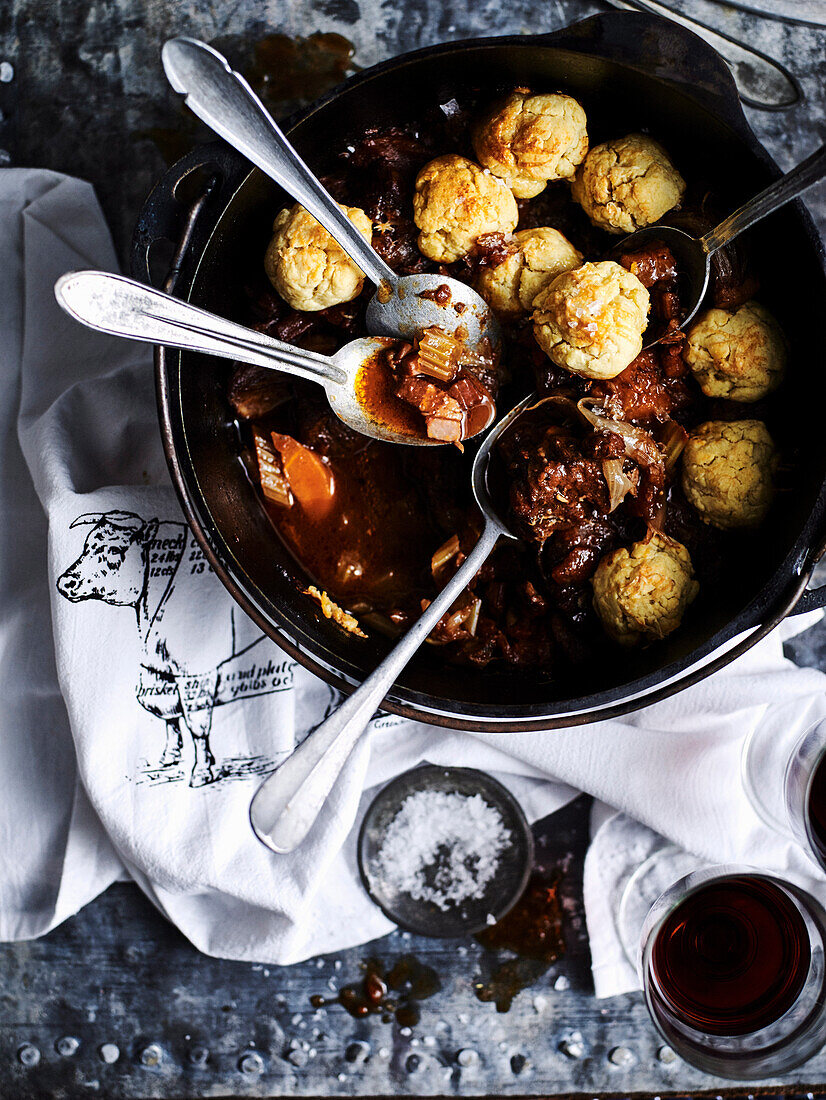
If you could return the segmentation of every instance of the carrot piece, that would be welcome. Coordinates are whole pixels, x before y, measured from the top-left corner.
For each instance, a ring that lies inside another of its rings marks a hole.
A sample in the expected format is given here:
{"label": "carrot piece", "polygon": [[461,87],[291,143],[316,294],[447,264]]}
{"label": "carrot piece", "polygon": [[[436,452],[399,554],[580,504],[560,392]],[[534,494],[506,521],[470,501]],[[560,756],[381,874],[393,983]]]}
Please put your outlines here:
{"label": "carrot piece", "polygon": [[318,454],[299,443],[290,436],[272,432],[273,446],[280,456],[284,475],[295,498],[308,517],[313,521],[323,520],[332,508],[335,491],[335,479],[332,471]]}

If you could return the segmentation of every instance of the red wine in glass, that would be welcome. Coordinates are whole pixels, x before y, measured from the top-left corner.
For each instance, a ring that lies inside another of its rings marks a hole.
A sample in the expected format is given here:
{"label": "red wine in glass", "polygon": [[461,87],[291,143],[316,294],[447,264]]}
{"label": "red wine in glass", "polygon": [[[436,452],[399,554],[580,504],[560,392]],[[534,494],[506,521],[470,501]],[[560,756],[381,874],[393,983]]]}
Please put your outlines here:
{"label": "red wine in glass", "polygon": [[693,891],[671,910],[658,930],[650,957],[653,996],[676,1018],[695,1031],[714,1036],[741,1036],[754,1033],[780,1019],[796,1002],[806,982],[811,959],[809,933],[800,912],[786,892],[770,880],[757,876],[742,875],[716,879]]}

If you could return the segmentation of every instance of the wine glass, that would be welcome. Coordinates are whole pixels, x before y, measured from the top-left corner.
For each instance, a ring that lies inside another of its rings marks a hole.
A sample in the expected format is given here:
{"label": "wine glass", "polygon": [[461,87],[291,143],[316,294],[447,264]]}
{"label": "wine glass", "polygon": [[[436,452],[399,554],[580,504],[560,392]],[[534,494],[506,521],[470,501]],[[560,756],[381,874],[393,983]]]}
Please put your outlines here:
{"label": "wine glass", "polygon": [[662,838],[648,855],[619,886],[620,898],[617,908],[617,932],[627,959],[635,971],[640,969],[641,934],[647,917],[653,905],[672,885],[676,880],[709,864]]}
{"label": "wine glass", "polygon": [[720,866],[697,869],[673,884],[653,905],[644,923],[638,969],[650,1015],[667,1043],[689,1063],[704,1071],[732,1079],[760,1078],[786,1072],[810,1058],[826,1042],[826,965],[824,961],[826,913],[815,900],[797,887],[750,867]]}
{"label": "wine glass", "polygon": [[801,734],[789,739],[771,725],[760,724],[745,741],[741,761],[742,782],[750,802],[763,821],[776,832],[794,839],[820,868],[826,872],[826,717],[821,717]]}

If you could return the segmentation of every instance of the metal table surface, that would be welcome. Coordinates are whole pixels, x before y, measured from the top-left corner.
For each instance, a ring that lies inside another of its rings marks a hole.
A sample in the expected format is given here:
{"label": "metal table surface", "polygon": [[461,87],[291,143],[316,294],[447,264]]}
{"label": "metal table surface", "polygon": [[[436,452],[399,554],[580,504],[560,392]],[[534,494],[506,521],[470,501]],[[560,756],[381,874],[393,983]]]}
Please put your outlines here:
{"label": "metal table surface", "polygon": [[[638,994],[597,1002],[593,997],[581,894],[582,861],[587,841],[588,800],[583,797],[537,826],[538,862],[547,870],[559,869],[566,920],[566,953],[503,1013],[475,996],[496,960],[474,940],[439,942],[395,932],[374,944],[285,968],[227,962],[201,956],[130,884],[119,884],[39,942],[0,945],[0,1098],[324,1095],[505,1095],[719,1093],[732,1085],[703,1075],[679,1060],[667,1061]],[[158,55],[164,38],[185,32],[215,42],[238,57],[271,32],[304,37],[317,30],[337,32],[353,42],[359,66],[429,43],[478,35],[543,32],[605,8],[592,0],[476,0],[285,0],[0,0],[0,164],[43,166],[89,178],[95,185],[124,260],[137,210],[164,165],[161,148],[172,157],[191,136],[162,75]],[[779,58],[798,75],[807,99],[789,113],[748,112],[753,127],[784,169],[806,156],[823,136],[826,30],[782,24],[705,0],[683,0],[681,8]],[[360,962],[372,956],[390,962],[411,953],[438,972],[443,989],[421,1005],[421,1020],[412,1030],[376,1018],[354,1020],[339,1006],[315,1009],[308,1000],[358,977]],[[826,1081],[826,1051],[783,1080],[734,1089],[744,1095],[768,1088],[805,1096]],[[794,660],[826,669],[826,626],[820,624],[788,645]],[[809,194],[810,208],[826,230],[824,188]],[[284,114],[297,104],[298,94],[287,91],[279,105]],[[338,55],[329,58],[330,80],[342,69]]]}

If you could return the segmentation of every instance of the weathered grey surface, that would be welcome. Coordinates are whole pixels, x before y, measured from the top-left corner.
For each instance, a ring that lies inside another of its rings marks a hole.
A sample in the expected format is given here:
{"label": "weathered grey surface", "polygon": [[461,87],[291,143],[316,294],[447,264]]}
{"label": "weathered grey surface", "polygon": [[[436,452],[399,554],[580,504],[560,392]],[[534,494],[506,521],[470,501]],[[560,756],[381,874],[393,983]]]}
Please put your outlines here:
{"label": "weathered grey surface", "polygon": [[[108,1098],[250,1096],[500,1095],[615,1094],[717,1091],[727,1085],[678,1061],[668,1064],[657,1057],[661,1045],[638,994],[597,1002],[593,999],[581,900],[581,859],[585,844],[589,800],[582,797],[538,828],[538,864],[564,868],[562,895],[567,918],[566,955],[531,988],[520,994],[507,1015],[475,1000],[473,983],[486,977],[491,959],[475,941],[433,941],[397,932],[370,945],[291,967],[266,967],[208,959],[195,951],[130,885],[119,885],[51,935],[29,944],[0,946],[0,1095],[5,1100],[71,1100],[98,1095]],[[421,1004],[421,1020],[411,1033],[373,1017],[358,1022],[337,1006],[316,1011],[309,1003],[310,994],[331,992],[358,976],[360,960],[374,956],[391,962],[411,951],[441,974],[443,991]],[[792,1092],[823,1091],[814,1083],[826,1081],[826,1051],[786,1081]],[[62,1057],[54,1045],[66,1036],[80,1041],[76,1054]],[[250,1052],[258,1056],[260,1072],[244,1073],[241,1060]],[[619,1046],[631,1052],[628,1064],[614,1065],[608,1055]],[[160,1064],[144,1066],[144,1052],[155,1044],[161,1049]],[[22,1065],[28,1043],[41,1055],[37,1066]],[[106,1065],[100,1048],[117,1046],[118,1060]],[[458,1052],[476,1052],[476,1065],[463,1066]],[[347,1059],[354,1043],[365,1044],[355,1061]],[[198,1048],[209,1053],[200,1065],[192,1062]]]}
{"label": "weathered grey surface", "polygon": [[[546,823],[541,858],[565,863],[570,922],[568,955],[502,1016],[474,998],[473,981],[483,972],[484,954],[475,942],[442,944],[393,934],[373,946],[289,968],[264,968],[212,960],[196,953],[131,886],[117,886],[60,929],[37,943],[0,946],[0,1098],[271,1095],[613,1093],[715,1090],[723,1086],[679,1062],[667,1067],[656,1055],[659,1044],[638,995],[594,1002],[581,911],[581,861],[585,846],[587,805],[583,800]],[[0,144],[15,164],[45,166],[93,180],[124,258],[138,209],[165,162],[145,131],[158,127],[181,130],[181,111],[165,84],[159,64],[160,45],[172,34],[187,33],[215,41],[242,59],[246,43],[274,30],[304,36],[315,30],[334,30],[353,40],[361,66],[428,43],[482,34],[537,33],[604,8],[591,0],[480,0],[475,4],[446,0],[220,0],[0,0],[0,60],[12,63],[14,79],[0,82]],[[793,111],[776,115],[748,112],[755,129],[784,169],[806,156],[823,138],[826,32],[767,21],[702,0],[684,0],[682,8],[778,57],[799,76],[807,99]],[[375,1019],[358,1023],[337,1007],[315,1020],[308,996],[357,977],[359,961],[374,953],[391,960],[411,950],[442,973],[444,990],[422,1006],[422,1021],[409,1037]],[[826,628],[818,626],[789,645],[796,660],[826,669]],[[787,1083],[826,1082],[826,1054],[819,1055]],[[263,1072],[245,1076],[238,1063],[250,1045],[261,1054]],[[347,1062],[344,1050],[357,1039],[370,1043],[367,1061]],[[621,1068],[608,1062],[609,1050],[621,1044],[634,1054],[631,1064]],[[569,1058],[559,1046],[576,1031],[582,1032],[582,1057]],[[822,188],[809,196],[813,212],[826,230],[826,197]],[[80,1039],[78,1053],[64,1058],[54,1048],[61,1035]],[[140,1052],[155,1042],[163,1052],[159,1067],[143,1066]],[[16,1052],[27,1042],[37,1047],[39,1064],[25,1067]],[[479,1053],[477,1069],[461,1069],[455,1057],[462,1048]],[[120,1050],[117,1062],[104,1064],[98,1049],[109,1042]],[[188,1059],[197,1045],[209,1049],[207,1064],[197,1068]],[[553,989],[559,975],[570,983],[569,989]]]}
{"label": "weathered grey surface", "polygon": [[[364,67],[395,54],[437,42],[485,34],[536,33],[550,30],[608,7],[594,0],[478,0],[474,3],[443,0],[222,0],[2,0],[0,7],[0,54],[15,66],[16,78],[9,84],[0,83],[0,107],[10,118],[0,130],[0,141],[11,153],[14,163],[44,166],[85,177],[95,183],[120,251],[124,257],[139,207],[165,162],[146,132],[156,127],[180,126],[181,114],[176,97],[167,86],[158,60],[162,42],[175,34],[191,34],[206,40],[225,39],[231,53],[242,60],[244,45],[271,31],[304,36],[316,30],[335,30],[354,42],[356,63]],[[823,88],[826,75],[826,31],[761,19],[742,11],[701,0],[682,0],[682,9],[780,59],[800,77],[807,99],[790,113],[748,112],[755,129],[785,169],[816,147],[823,122]]]}

